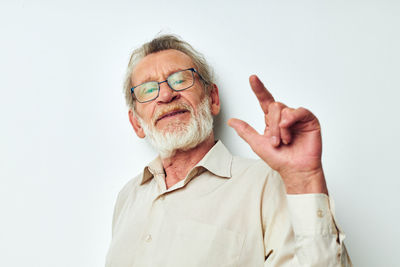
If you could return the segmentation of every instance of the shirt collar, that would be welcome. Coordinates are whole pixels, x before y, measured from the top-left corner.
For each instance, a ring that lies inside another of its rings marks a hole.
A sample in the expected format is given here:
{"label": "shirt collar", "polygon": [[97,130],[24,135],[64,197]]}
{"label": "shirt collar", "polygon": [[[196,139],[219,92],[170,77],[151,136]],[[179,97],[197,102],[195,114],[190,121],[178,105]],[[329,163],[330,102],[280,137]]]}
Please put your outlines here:
{"label": "shirt collar", "polygon": [[[206,169],[212,173],[218,176],[225,178],[231,178],[231,173],[232,155],[222,142],[223,141],[218,140],[217,142],[198,163],[194,166],[192,170],[198,167],[202,167]],[[141,185],[145,183],[156,175],[159,174],[164,174],[164,170],[162,164],[161,158],[158,156],[145,167],[142,176]],[[188,172],[191,173],[191,171]]]}
{"label": "shirt collar", "polygon": [[220,140],[210,149],[210,150],[196,166],[201,166],[214,174],[218,176],[227,178],[231,178],[231,173],[232,155]]}
{"label": "shirt collar", "polygon": [[158,156],[145,167],[143,173],[142,180],[140,185],[144,184],[145,183],[149,180],[153,178],[155,174],[156,175],[159,174],[164,173],[164,168],[163,170],[162,162],[160,156]]}

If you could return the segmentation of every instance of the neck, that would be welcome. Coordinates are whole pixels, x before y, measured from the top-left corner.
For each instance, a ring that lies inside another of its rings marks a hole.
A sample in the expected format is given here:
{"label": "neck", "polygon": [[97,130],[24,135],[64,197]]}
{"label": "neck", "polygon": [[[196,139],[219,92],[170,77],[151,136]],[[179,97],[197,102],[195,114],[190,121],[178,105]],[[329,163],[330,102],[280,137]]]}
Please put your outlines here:
{"label": "neck", "polygon": [[214,145],[214,134],[212,133],[208,138],[194,148],[189,150],[185,151],[178,150],[172,157],[162,159],[162,163],[166,174],[166,183],[167,189],[169,188],[181,180],[183,180],[191,169],[201,160]]}

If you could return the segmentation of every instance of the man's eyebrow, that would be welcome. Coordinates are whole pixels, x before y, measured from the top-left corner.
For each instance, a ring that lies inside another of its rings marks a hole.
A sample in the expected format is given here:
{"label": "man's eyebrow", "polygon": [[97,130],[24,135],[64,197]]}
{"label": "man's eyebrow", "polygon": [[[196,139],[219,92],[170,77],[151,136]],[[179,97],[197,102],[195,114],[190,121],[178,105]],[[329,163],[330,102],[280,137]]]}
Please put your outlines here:
{"label": "man's eyebrow", "polygon": [[157,78],[153,78],[155,77],[151,74],[147,74],[149,75],[145,76],[145,78],[141,80],[140,81],[138,84],[141,84],[152,81],[157,81]]}
{"label": "man's eyebrow", "polygon": [[[149,74],[136,85],[139,85],[148,82],[155,81],[160,82],[157,77],[156,79],[153,75],[154,74]],[[169,71],[168,71],[166,75],[165,74],[163,80],[167,79],[170,75],[176,72],[187,69],[192,68],[190,67],[175,67],[177,68],[173,68]]]}

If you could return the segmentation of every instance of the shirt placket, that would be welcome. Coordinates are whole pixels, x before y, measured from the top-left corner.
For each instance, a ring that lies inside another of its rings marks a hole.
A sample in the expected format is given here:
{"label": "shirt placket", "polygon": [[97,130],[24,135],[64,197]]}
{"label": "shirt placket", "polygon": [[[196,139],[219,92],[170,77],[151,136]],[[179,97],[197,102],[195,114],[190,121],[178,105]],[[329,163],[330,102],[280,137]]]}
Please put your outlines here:
{"label": "shirt placket", "polygon": [[148,216],[148,224],[143,233],[141,241],[143,245],[143,254],[142,254],[144,266],[154,266],[154,261],[155,257],[158,252],[156,251],[157,247],[157,241],[160,237],[161,232],[162,224],[165,219],[165,196],[166,188],[162,186],[161,179],[165,179],[163,174],[156,174],[154,177],[155,181],[157,184],[157,190],[154,195],[154,196]]}

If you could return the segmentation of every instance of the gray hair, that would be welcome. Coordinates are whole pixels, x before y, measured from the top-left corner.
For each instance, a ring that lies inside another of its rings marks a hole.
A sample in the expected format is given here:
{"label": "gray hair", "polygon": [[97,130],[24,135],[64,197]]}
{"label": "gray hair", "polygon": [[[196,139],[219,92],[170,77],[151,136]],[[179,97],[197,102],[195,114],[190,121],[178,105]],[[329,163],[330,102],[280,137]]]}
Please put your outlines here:
{"label": "gray hair", "polygon": [[140,60],[150,54],[165,50],[172,49],[180,51],[189,56],[192,60],[195,68],[202,78],[200,80],[206,90],[206,93],[209,94],[212,84],[214,84],[214,79],[211,67],[207,63],[203,55],[197,51],[188,43],[174,35],[166,34],[168,35],[161,35],[146,43],[132,52],[129,63],[128,65],[124,83],[124,91],[126,103],[131,110],[135,111],[135,101],[131,91],[132,86],[131,81],[131,77],[133,70]]}

